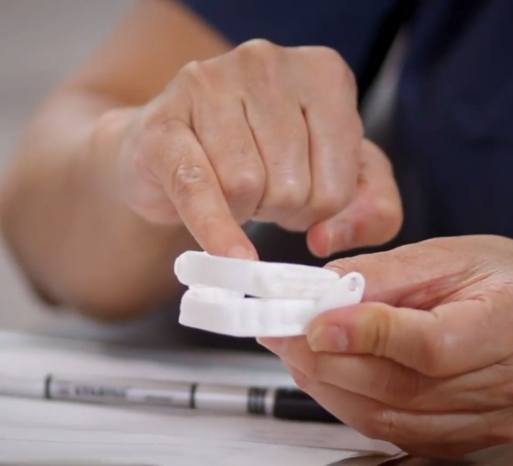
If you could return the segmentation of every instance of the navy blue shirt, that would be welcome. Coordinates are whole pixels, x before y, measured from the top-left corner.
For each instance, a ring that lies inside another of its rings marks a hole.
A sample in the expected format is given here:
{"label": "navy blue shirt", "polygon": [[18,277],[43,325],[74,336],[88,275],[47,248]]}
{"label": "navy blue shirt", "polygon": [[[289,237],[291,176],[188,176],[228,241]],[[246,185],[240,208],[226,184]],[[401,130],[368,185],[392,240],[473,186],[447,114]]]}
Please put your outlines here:
{"label": "navy blue shirt", "polygon": [[227,37],[234,45],[254,37],[267,38],[283,45],[326,45],[337,49],[353,69],[363,95],[371,83],[398,29],[405,24],[408,33],[407,48],[402,65],[397,101],[391,126],[392,144],[389,152],[396,168],[406,211],[403,241],[412,241],[435,236],[480,233],[494,233],[513,237],[513,50],[513,1],[508,0],[301,0],[183,0],[194,10]]}

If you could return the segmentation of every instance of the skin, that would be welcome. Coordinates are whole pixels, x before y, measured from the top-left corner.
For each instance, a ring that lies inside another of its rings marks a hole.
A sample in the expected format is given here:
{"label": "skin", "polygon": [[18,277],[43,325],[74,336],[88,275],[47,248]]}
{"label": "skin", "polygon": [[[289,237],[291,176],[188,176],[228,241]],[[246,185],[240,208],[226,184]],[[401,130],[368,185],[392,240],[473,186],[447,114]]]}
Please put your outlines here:
{"label": "skin", "polygon": [[495,236],[470,236],[434,239],[384,252],[335,261],[326,265],[342,275],[352,270],[360,271],[368,281],[363,304],[344,309],[335,309],[318,316],[310,325],[305,337],[260,339],[261,343],[280,357],[291,372],[299,386],[342,420],[369,436],[393,442],[411,453],[439,457],[460,456],[468,452],[513,440],[513,340],[511,336],[513,319],[513,240]]}
{"label": "skin", "polygon": [[[282,47],[258,39],[234,48],[208,26],[177,4],[165,1],[144,0],[119,26],[93,56],[45,100],[27,129],[3,185],[0,208],[3,231],[21,265],[36,288],[50,301],[67,304],[96,317],[111,319],[137,315],[161,301],[179,295],[180,288],[170,275],[171,262],[185,249],[201,247],[214,254],[257,258],[257,253],[239,225],[250,219],[273,222],[289,230],[306,232],[310,251],[320,256],[356,247],[382,243],[393,237],[401,225],[401,204],[390,165],[382,151],[364,138],[357,109],[354,77],[339,54],[325,47]],[[262,341],[282,358],[300,386],[341,419],[370,436],[393,441],[409,451],[436,456],[455,455],[512,439],[511,400],[513,345],[511,337],[512,319],[513,248],[511,240],[497,237],[466,237],[428,241],[383,253],[341,260],[328,265],[341,273],[358,269],[368,280],[365,304],[323,314],[313,322],[306,337]]]}
{"label": "skin", "polygon": [[357,106],[357,92],[352,72],[337,52],[325,47],[282,47],[263,40],[253,40],[234,48],[204,23],[177,3],[147,0],[139,3],[94,55],[44,102],[27,130],[3,185],[0,214],[5,237],[35,287],[50,301],[67,304],[97,317],[113,319],[140,314],[159,302],[180,295],[181,289],[170,272],[175,257],[186,249],[200,247],[213,254],[257,259],[257,253],[240,226],[248,220],[271,221],[289,230],[307,232],[308,247],[320,257],[357,246],[378,244],[393,238],[402,223],[401,204],[389,162],[378,148],[364,138]]}

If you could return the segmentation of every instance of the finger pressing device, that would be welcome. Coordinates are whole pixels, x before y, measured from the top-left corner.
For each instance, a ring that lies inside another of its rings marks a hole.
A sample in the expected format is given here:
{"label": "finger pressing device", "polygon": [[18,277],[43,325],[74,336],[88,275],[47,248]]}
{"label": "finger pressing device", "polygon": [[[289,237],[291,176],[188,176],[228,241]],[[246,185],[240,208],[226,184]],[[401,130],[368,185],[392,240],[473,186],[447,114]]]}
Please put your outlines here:
{"label": "finger pressing device", "polygon": [[181,299],[179,322],[183,325],[218,333],[240,337],[259,336],[291,336],[304,334],[308,324],[316,315],[327,310],[356,304],[361,301],[365,286],[364,276],[357,272],[351,272],[341,277],[334,271],[312,266],[247,260],[214,256],[198,251],[186,251],[176,259],[174,269],[177,279],[189,288]]}

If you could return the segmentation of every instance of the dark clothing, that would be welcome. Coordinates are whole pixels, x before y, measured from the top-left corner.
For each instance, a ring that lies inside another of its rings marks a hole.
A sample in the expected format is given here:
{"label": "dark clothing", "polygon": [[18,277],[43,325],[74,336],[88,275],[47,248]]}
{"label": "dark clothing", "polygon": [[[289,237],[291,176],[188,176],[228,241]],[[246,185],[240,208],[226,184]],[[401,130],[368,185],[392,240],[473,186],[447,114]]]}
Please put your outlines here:
{"label": "dark clothing", "polygon": [[411,39],[401,78],[396,116],[396,143],[399,153],[414,169],[425,200],[426,218],[425,237],[482,233],[492,233],[513,237],[513,211],[510,204],[513,199],[513,27],[513,2],[506,0],[431,0],[423,3],[411,25]]}
{"label": "dark clothing", "polygon": [[[283,45],[325,45],[337,49],[354,71],[359,84],[360,95],[364,96],[397,32],[401,27],[405,28],[407,39],[393,115],[390,124],[390,145],[387,149],[394,164],[405,208],[405,222],[399,242],[411,242],[436,236],[490,233],[513,237],[513,51],[513,0],[504,0],[291,0],[183,0],[235,45],[252,38],[266,38]],[[302,236],[287,234],[271,228],[253,236],[263,259],[310,262]]]}
{"label": "dark clothing", "polygon": [[402,69],[392,127],[393,134],[391,156],[395,163],[406,208],[404,241],[413,241],[435,236],[480,233],[494,233],[513,237],[513,213],[510,206],[513,195],[513,2],[509,0],[338,0],[216,0],[183,0],[235,44],[257,37],[266,38],[284,45],[326,45],[337,49],[356,73],[362,96],[371,82],[400,24],[407,24],[408,44]]}

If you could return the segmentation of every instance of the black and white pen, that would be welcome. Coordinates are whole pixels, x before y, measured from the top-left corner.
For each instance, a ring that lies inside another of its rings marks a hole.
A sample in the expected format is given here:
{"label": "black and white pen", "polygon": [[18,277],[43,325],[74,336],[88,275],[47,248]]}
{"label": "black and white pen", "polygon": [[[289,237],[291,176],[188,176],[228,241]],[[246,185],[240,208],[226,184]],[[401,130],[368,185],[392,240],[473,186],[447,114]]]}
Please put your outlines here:
{"label": "black and white pen", "polygon": [[0,374],[0,396],[7,396],[75,402],[83,402],[101,404],[116,404],[154,406],[203,410],[229,414],[245,414],[271,416],[280,419],[321,422],[340,422],[325,410],[305,393],[295,388],[269,388],[253,386],[242,386],[170,381],[137,380],[99,377],[78,378],[72,377],[61,377],[51,374],[38,378],[16,377]]}

